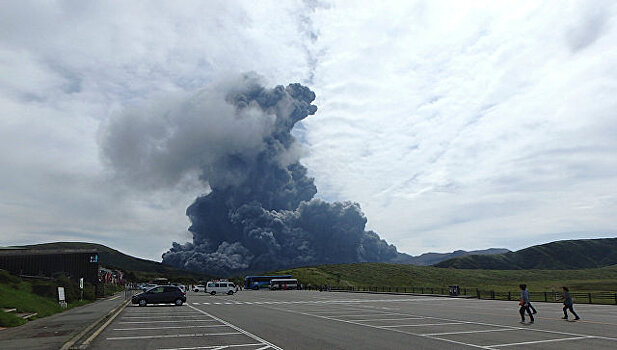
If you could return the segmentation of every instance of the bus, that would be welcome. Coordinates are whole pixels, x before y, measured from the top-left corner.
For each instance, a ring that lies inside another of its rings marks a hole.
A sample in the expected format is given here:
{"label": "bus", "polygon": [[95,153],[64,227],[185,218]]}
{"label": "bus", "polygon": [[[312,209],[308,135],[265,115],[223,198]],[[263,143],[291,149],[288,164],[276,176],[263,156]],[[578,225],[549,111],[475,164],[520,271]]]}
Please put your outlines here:
{"label": "bus", "polygon": [[250,289],[257,290],[261,288],[269,288],[271,279],[290,279],[293,277],[290,275],[274,275],[270,276],[245,276],[244,287],[246,289]]}
{"label": "bus", "polygon": [[290,278],[286,278],[284,279],[272,279],[270,282],[270,289],[273,290],[283,290],[294,289],[298,289],[298,283],[297,279]]}

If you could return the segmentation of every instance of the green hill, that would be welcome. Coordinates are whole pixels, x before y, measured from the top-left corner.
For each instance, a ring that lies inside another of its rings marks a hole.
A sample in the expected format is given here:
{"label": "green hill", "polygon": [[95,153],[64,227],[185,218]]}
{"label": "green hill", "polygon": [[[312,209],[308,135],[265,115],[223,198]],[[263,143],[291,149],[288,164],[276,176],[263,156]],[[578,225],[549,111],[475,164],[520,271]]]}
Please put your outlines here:
{"label": "green hill", "polygon": [[472,255],[503,254],[501,253],[511,252],[507,249],[501,248],[490,248],[490,249],[470,251],[459,250],[449,253],[439,253],[431,252],[422,254],[418,256],[413,256],[403,253],[399,253],[399,256],[393,261],[390,263],[420,265],[427,266],[436,264],[442,261],[461,256]]}
{"label": "green hill", "polygon": [[99,256],[99,262],[102,266],[121,270],[128,273],[132,272],[138,280],[145,280],[157,277],[164,277],[171,280],[190,279],[199,280],[209,278],[202,274],[178,269],[174,267],[153,261],[134,257],[127,255],[116,250],[100,244],[80,242],[56,242],[40,244],[21,246],[22,248],[43,250],[64,249],[97,249]]}
{"label": "green hill", "polygon": [[549,290],[566,285],[577,291],[617,291],[617,265],[602,268],[571,270],[486,270],[446,269],[428,266],[420,266],[397,264],[373,263],[356,264],[328,265],[296,268],[277,271],[271,274],[291,274],[305,285],[318,286],[327,284],[333,286],[350,287],[407,287],[431,287],[440,288],[455,284],[465,288],[478,288],[484,290],[506,291],[517,290],[520,283],[526,283],[532,291]]}
{"label": "green hill", "polygon": [[591,268],[597,268],[617,264],[617,238],[607,238],[603,239],[565,240],[530,247],[518,251],[494,255],[471,255],[459,257],[443,261],[433,265],[437,267],[463,269],[490,269],[509,270],[532,269],[546,269],[557,270]]}

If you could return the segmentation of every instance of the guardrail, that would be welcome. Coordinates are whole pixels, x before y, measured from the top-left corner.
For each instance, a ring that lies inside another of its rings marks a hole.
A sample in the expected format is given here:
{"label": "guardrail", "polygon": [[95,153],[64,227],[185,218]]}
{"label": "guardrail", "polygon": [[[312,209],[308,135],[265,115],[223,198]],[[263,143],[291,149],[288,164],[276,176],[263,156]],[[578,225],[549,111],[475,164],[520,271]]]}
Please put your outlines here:
{"label": "guardrail", "polygon": [[131,299],[133,295],[137,294],[138,290],[137,289],[127,288],[123,290],[124,300]]}
{"label": "guardrail", "polygon": [[[570,292],[570,294],[573,298],[575,303],[602,304],[612,304],[617,305],[617,292]],[[476,296],[480,299],[505,300],[520,300],[520,291],[512,292],[483,291],[476,288]],[[534,292],[530,291],[530,301],[553,302],[562,302],[562,293],[555,291]]]}
{"label": "guardrail", "polygon": [[[366,287],[346,286],[342,287],[338,286],[325,286],[321,289],[334,290],[342,290],[354,292],[369,292],[392,293],[405,293],[416,294],[439,295],[451,295],[450,288],[446,287],[393,287],[383,286],[379,287],[371,286]],[[467,288],[459,288],[459,293],[456,295],[470,295]],[[475,290],[469,289],[470,293]]]}
{"label": "guardrail", "polygon": [[[356,292],[398,293],[422,294],[431,295],[452,295],[471,296],[479,299],[498,300],[515,301],[520,299],[520,291],[505,291],[483,290],[476,288],[458,288],[458,293],[452,293],[450,287],[396,287],[382,286],[378,287],[372,286],[322,286],[319,290],[330,290]],[[617,292],[607,291],[601,291],[597,292],[569,292],[573,298],[575,303],[602,304],[610,304],[617,305]],[[555,291],[544,291],[538,292],[530,291],[530,300],[540,302],[554,302],[561,303],[562,293]]]}

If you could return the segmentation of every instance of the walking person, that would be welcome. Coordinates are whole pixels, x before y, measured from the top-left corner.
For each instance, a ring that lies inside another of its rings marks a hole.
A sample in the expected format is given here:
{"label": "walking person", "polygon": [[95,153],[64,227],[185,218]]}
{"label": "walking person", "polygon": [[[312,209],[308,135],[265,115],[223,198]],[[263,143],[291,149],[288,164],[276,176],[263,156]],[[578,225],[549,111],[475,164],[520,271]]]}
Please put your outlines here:
{"label": "walking person", "polygon": [[530,302],[529,293],[527,289],[526,288],[526,284],[520,284],[519,287],[521,290],[521,298],[519,303],[520,307],[519,312],[521,316],[521,323],[525,324],[525,312],[527,312],[528,316],[529,316],[530,320],[529,324],[533,324],[535,320],[531,310],[530,309]]}
{"label": "walking person", "polygon": [[565,286],[562,287],[563,291],[563,302],[564,306],[563,309],[564,315],[563,319],[568,320],[568,315],[567,310],[571,310],[570,311],[575,317],[574,321],[575,320],[580,320],[580,318],[576,313],[573,308],[573,300],[569,292],[569,288]]}
{"label": "walking person", "polygon": [[533,314],[537,314],[537,311],[531,303],[528,303],[528,305]]}

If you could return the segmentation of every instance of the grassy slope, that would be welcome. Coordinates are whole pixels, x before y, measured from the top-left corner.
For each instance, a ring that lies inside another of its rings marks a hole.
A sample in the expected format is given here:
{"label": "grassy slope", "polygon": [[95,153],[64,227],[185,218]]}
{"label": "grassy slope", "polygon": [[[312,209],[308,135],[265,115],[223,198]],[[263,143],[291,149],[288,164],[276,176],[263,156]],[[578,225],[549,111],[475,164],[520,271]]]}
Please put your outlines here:
{"label": "grassy slope", "polygon": [[37,312],[39,317],[49,316],[62,310],[58,303],[52,299],[32,294],[30,285],[26,282],[22,282],[17,284],[0,284],[0,306],[8,308],[10,307],[17,308],[18,312]]}
{"label": "grassy slope", "polygon": [[[17,277],[9,274],[5,271],[0,271],[0,308],[15,309],[20,313],[36,313],[38,314],[30,319],[33,319],[47,316],[64,311],[57,302],[55,297],[37,295],[33,291],[33,283],[24,281]],[[17,326],[27,322],[23,319],[18,317],[13,313],[5,313],[0,310],[0,326],[7,327]],[[85,300],[75,300],[68,303],[68,309],[89,303],[91,301]],[[49,283],[51,287],[52,281],[43,283]]]}
{"label": "grassy slope", "polygon": [[342,286],[347,286],[432,287],[446,287],[450,285],[457,284],[463,288],[479,288],[485,290],[508,291],[517,289],[520,283],[525,283],[533,290],[549,290],[566,285],[578,291],[617,290],[617,265],[602,268],[575,270],[482,270],[448,269],[425,266],[402,265],[375,263],[365,263],[361,264],[327,265],[282,270],[275,273],[291,274],[301,282],[305,284],[318,285],[328,284]]}
{"label": "grassy slope", "polygon": [[507,270],[530,269],[570,269],[595,268],[617,264],[617,238],[572,240],[560,241],[534,246],[513,252],[495,255],[473,255],[453,258],[434,265],[440,267],[449,267],[463,269],[494,269]]}
{"label": "grassy slope", "polygon": [[181,270],[174,267],[157,262],[133,257],[103,245],[93,243],[73,242],[56,242],[54,243],[48,243],[24,246],[31,249],[96,249],[99,253],[99,261],[102,266],[119,269],[126,271],[132,271],[139,277],[146,279],[158,277],[195,279],[197,280],[206,278],[202,274]]}

